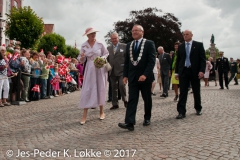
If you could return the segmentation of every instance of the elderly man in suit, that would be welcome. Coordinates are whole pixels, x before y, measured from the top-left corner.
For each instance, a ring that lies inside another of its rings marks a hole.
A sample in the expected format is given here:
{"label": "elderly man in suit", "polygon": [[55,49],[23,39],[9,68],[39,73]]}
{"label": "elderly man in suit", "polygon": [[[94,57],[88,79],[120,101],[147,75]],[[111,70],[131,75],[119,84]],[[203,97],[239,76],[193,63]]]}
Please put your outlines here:
{"label": "elderly man in suit", "polygon": [[160,71],[161,77],[162,79],[163,93],[160,97],[164,97],[164,98],[168,97],[169,80],[170,73],[171,59],[170,55],[169,54],[164,52],[164,48],[161,46],[157,48],[159,49],[158,50],[159,56],[158,56],[161,68]]}
{"label": "elderly man in suit", "polygon": [[111,83],[112,93],[112,106],[110,109],[110,110],[119,108],[118,99],[118,90],[120,90],[120,91],[125,108],[127,105],[126,88],[124,83],[123,85],[123,70],[125,57],[126,51],[126,44],[120,43],[119,44],[119,40],[118,33],[115,32],[110,35],[110,36],[112,44],[111,45],[107,47],[107,49],[109,52],[108,61],[112,67],[112,69],[113,70],[109,71],[109,75]]}
{"label": "elderly man in suit", "polygon": [[220,51],[219,54],[220,57],[217,59],[216,60],[216,65],[215,70],[218,71],[219,79],[219,81],[220,89],[224,89],[223,84],[223,76],[224,74],[225,86],[228,90],[229,89],[228,84],[229,84],[228,79],[228,74],[230,70],[230,68],[228,58],[224,57],[223,54],[225,52]]}
{"label": "elderly man in suit", "polygon": [[144,103],[144,109],[145,111],[143,125],[146,126],[150,125],[151,114],[152,106],[152,102],[151,91],[152,83],[154,80],[153,67],[154,69],[156,59],[155,56],[156,51],[153,41],[147,40],[143,38],[144,31],[142,26],[138,25],[134,25],[132,29],[132,37],[135,40],[127,44],[125,60],[124,67],[124,75],[123,81],[125,85],[128,80],[129,92],[129,99],[126,111],[125,119],[125,123],[119,123],[118,126],[125,129],[132,131],[134,130],[135,120],[137,108],[139,97],[139,92],[140,90]]}
{"label": "elderly man in suit", "polygon": [[183,33],[183,38],[186,41],[179,45],[178,50],[178,55],[176,65],[175,74],[175,78],[180,80],[179,81],[180,89],[180,93],[179,100],[177,106],[178,116],[175,118],[180,119],[185,118],[186,114],[186,105],[188,92],[189,82],[191,82],[193,92],[194,100],[194,107],[196,111],[196,115],[201,115],[202,106],[201,105],[200,84],[200,79],[203,78],[205,72],[206,64],[206,60],[205,51],[202,43],[195,41],[192,40],[193,35],[191,30],[185,30]]}

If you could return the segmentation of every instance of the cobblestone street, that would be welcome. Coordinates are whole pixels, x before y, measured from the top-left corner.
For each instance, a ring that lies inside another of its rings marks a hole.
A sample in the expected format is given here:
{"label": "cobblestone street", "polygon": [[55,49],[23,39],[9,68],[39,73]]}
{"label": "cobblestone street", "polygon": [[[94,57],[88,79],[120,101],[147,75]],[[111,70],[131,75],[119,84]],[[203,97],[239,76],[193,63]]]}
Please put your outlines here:
{"label": "cobblestone street", "polygon": [[[25,105],[17,106],[12,106],[0,108],[0,160],[9,159],[121,159],[139,159],[150,160],[155,159],[178,160],[240,160],[240,85],[236,86],[231,83],[230,89],[219,90],[219,86],[215,87],[214,82],[210,82],[210,87],[202,87],[201,93],[202,97],[203,114],[200,117],[195,115],[193,96],[189,92],[186,118],[181,120],[174,119],[178,114],[176,108],[177,103],[173,101],[174,95],[174,90],[169,90],[169,96],[165,99],[160,99],[159,86],[155,88],[157,96],[153,96],[153,112],[150,126],[142,126],[144,111],[142,97],[138,106],[136,126],[133,132],[119,128],[117,123],[124,122],[125,110],[123,103],[120,101],[120,108],[116,110],[110,111],[111,103],[107,103],[104,110],[106,115],[104,120],[99,120],[99,108],[89,110],[86,124],[80,126],[80,121],[83,111],[78,108],[79,96],[81,92],[77,91],[67,95],[50,99],[31,102]],[[18,157],[18,151],[23,152]],[[86,158],[79,158],[82,156]]]}

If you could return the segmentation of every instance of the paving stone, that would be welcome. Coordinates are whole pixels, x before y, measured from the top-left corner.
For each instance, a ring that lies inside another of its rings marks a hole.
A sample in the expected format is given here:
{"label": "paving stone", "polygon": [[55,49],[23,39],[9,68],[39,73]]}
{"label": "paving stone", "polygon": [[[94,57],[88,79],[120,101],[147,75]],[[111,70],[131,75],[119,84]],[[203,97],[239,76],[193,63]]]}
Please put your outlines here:
{"label": "paving stone", "polygon": [[[188,97],[186,118],[181,120],[176,120],[177,112],[176,107],[177,103],[173,101],[175,95],[173,90],[169,90],[169,98],[161,99],[159,93],[153,97],[153,110],[152,114],[151,125],[146,127],[142,125],[144,113],[144,104],[140,96],[136,120],[135,131],[131,132],[122,129],[117,126],[119,122],[124,122],[125,109],[122,101],[119,101],[120,108],[113,111],[109,109],[112,103],[107,103],[104,107],[106,118],[100,122],[99,117],[99,108],[95,109],[89,109],[88,114],[87,121],[84,125],[80,125],[80,120],[84,110],[78,109],[78,103],[81,92],[76,92],[55,98],[31,102],[21,106],[11,106],[0,108],[0,160],[8,159],[54,159],[51,157],[42,157],[38,154],[34,158],[32,154],[29,158],[20,157],[16,158],[17,150],[33,152],[35,148],[41,151],[61,151],[59,157],[54,158],[58,160],[69,159],[81,159],[73,156],[76,150],[78,154],[87,150],[100,151],[102,156],[97,158],[89,157],[83,159],[120,159],[150,160],[154,159],[175,160],[213,160],[217,159],[221,160],[240,160],[240,111],[240,86],[235,86],[230,83],[230,90],[219,90],[218,87],[212,86],[213,82],[210,82],[210,87],[202,87],[201,90],[203,111],[201,116],[195,116],[193,94],[189,93]],[[13,150],[13,156],[9,158],[6,154],[8,150]],[[69,149],[69,157],[64,156],[64,149]],[[112,153],[109,157],[104,156],[105,151]],[[156,85],[156,94],[159,87]]]}

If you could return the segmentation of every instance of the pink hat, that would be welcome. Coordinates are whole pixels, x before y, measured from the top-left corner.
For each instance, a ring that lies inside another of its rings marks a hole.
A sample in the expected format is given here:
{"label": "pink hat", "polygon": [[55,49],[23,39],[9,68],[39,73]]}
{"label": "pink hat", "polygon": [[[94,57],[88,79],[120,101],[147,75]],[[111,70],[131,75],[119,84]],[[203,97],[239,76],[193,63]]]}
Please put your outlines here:
{"label": "pink hat", "polygon": [[83,36],[87,35],[91,33],[97,32],[99,32],[92,27],[90,27],[86,29],[84,34],[83,35]]}

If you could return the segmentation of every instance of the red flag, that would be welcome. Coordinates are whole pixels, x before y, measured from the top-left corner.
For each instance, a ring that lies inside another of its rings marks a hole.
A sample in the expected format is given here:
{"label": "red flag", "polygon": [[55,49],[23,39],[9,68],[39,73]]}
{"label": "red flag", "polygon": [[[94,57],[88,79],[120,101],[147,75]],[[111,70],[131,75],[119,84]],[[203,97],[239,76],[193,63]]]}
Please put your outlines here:
{"label": "red flag", "polygon": [[66,77],[66,82],[71,82],[72,80],[71,74],[70,76],[69,73]]}
{"label": "red flag", "polygon": [[5,46],[5,44],[2,44],[2,46]]}
{"label": "red flag", "polygon": [[21,55],[17,52],[15,52],[13,56],[12,60],[15,60]]}
{"label": "red flag", "polygon": [[70,64],[64,61],[62,64],[62,68],[65,68],[65,70],[68,66]]}
{"label": "red flag", "polygon": [[55,85],[58,81],[59,83],[59,81],[57,77],[53,77],[53,78],[54,79],[50,80],[50,84]]}
{"label": "red flag", "polygon": [[66,73],[66,68],[61,67],[58,69],[58,73],[61,75],[67,74]]}
{"label": "red flag", "polygon": [[12,54],[10,52],[7,56],[8,59],[11,59],[12,58]]}
{"label": "red flag", "polygon": [[45,68],[46,69],[54,68],[54,66],[52,65],[48,66],[50,65],[46,65]]}
{"label": "red flag", "polygon": [[57,46],[54,46],[53,49],[56,50],[57,48]]}
{"label": "red flag", "polygon": [[58,60],[57,58],[58,63],[63,63],[64,59],[65,59],[64,56],[58,56]]}
{"label": "red flag", "polygon": [[40,92],[40,89],[39,85],[35,85],[32,89],[32,91],[36,92]]}

